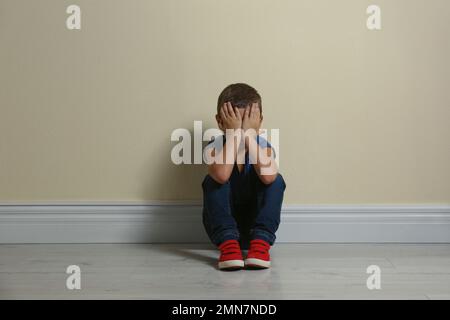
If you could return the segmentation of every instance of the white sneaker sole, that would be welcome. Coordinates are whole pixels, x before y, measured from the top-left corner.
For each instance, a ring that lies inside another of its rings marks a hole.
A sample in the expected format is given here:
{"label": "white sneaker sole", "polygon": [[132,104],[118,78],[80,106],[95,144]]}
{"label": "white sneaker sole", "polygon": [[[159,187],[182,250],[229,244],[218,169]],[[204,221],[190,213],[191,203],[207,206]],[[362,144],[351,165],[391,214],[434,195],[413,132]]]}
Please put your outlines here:
{"label": "white sneaker sole", "polygon": [[253,258],[249,258],[245,260],[245,265],[248,267],[267,268],[270,268],[270,261],[266,261],[261,259]]}
{"label": "white sneaker sole", "polygon": [[243,268],[244,266],[244,261],[242,260],[225,260],[227,261],[222,261],[218,263],[218,268],[221,269],[234,269]]}

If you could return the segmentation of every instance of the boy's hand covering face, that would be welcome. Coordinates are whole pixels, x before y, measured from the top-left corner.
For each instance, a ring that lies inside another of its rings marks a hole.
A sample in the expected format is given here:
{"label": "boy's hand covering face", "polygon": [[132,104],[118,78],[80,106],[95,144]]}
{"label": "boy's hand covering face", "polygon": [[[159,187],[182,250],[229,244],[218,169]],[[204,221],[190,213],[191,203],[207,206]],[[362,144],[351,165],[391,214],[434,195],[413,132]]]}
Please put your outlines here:
{"label": "boy's hand covering face", "polygon": [[217,119],[218,123],[220,129],[224,131],[227,129],[240,129],[242,125],[242,120],[239,112],[237,109],[237,107],[233,107],[230,102],[226,102],[221,108],[219,114],[219,118]]}
{"label": "boy's hand covering face", "polygon": [[244,132],[248,129],[254,129],[258,134],[260,128],[263,117],[262,117],[258,103],[254,103],[250,106],[246,106],[242,121],[242,128]]}

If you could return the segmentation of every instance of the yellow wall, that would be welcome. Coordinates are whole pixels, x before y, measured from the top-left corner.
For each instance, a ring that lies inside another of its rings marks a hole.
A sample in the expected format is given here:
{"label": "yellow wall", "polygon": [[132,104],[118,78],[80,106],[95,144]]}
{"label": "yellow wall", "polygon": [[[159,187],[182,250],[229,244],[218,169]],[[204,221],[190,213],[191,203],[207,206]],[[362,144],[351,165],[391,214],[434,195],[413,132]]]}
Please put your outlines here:
{"label": "yellow wall", "polygon": [[[287,204],[387,203],[441,203],[450,201],[450,62],[450,2],[446,0],[347,1],[253,0],[216,1],[206,0],[113,1],[109,0],[70,1],[50,0],[31,1],[1,0],[0,6],[0,202],[195,200],[201,197],[200,183],[205,170],[203,165],[175,167],[170,160],[170,133],[176,128],[193,128],[193,120],[204,120],[204,127],[215,126],[214,117],[218,93],[229,83],[245,82],[255,87],[262,95],[266,128],[280,128],[280,166],[288,186],[285,199]],[[369,31],[366,27],[366,7],[373,3],[380,5],[382,12],[382,31]],[[82,11],[82,30],[73,32],[66,29],[66,6],[79,4]]]}

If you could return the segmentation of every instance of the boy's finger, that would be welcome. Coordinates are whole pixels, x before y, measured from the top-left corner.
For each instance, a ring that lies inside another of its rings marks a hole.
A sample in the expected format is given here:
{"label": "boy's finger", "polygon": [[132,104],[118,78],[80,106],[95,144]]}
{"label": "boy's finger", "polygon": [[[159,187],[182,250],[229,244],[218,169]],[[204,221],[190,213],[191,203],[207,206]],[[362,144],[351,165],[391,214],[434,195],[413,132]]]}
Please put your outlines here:
{"label": "boy's finger", "polygon": [[259,108],[258,109],[258,105],[256,102],[253,107],[254,115],[257,116],[258,116]]}
{"label": "boy's finger", "polygon": [[220,114],[223,120],[224,119],[226,118],[225,110],[225,107],[223,106],[220,110]]}
{"label": "boy's finger", "polygon": [[233,108],[230,102],[228,105],[228,114],[231,116],[229,117],[233,117],[234,118],[235,116]]}
{"label": "boy's finger", "polygon": [[226,117],[229,117],[228,110],[228,103],[229,102],[225,103],[223,110]]}
{"label": "boy's finger", "polygon": [[255,108],[255,115],[256,117],[260,117],[260,109],[257,104],[256,106],[255,104],[254,110]]}
{"label": "boy's finger", "polygon": [[230,102],[230,113],[234,118],[238,118],[237,117],[236,107],[233,107]]}
{"label": "boy's finger", "polygon": [[250,117],[253,117],[254,115],[254,108],[255,110],[254,105],[253,103],[250,110]]}
{"label": "boy's finger", "polygon": [[232,107],[231,102],[228,102],[227,107],[227,112],[230,118],[231,116],[232,118],[234,117],[234,113]]}
{"label": "boy's finger", "polygon": [[239,118],[240,118],[240,116],[239,111],[237,107],[234,107],[234,112],[236,117]]}
{"label": "boy's finger", "polygon": [[244,114],[244,118],[247,118],[249,115],[249,106],[246,106],[245,109]]}

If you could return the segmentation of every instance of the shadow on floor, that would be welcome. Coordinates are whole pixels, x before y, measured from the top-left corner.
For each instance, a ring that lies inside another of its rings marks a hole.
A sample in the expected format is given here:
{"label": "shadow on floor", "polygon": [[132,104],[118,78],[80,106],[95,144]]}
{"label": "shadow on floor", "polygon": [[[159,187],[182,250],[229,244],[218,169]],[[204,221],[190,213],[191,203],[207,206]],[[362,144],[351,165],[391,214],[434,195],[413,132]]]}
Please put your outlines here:
{"label": "shadow on floor", "polygon": [[180,246],[176,244],[162,244],[154,247],[158,250],[167,254],[174,255],[181,257],[185,259],[194,260],[214,268],[217,269],[217,260],[219,256],[219,251],[211,244],[204,244],[190,243],[188,244],[184,244]]}
{"label": "shadow on floor", "polygon": [[[177,244],[160,244],[154,247],[158,250],[164,253],[171,255],[175,255],[184,258],[184,259],[195,260],[201,263],[214,268],[214,269],[219,270],[218,265],[218,260],[220,253],[214,245],[210,244],[205,244],[189,243],[187,244],[182,244],[181,246]],[[245,269],[250,271],[254,271],[261,270],[261,268],[246,267]],[[243,256],[245,257],[248,250],[242,249]],[[222,270],[220,271],[232,272],[238,270]]]}

